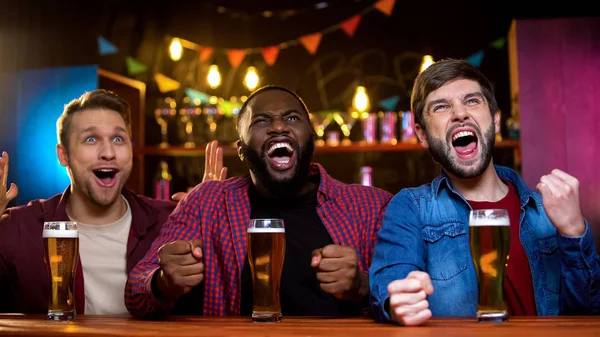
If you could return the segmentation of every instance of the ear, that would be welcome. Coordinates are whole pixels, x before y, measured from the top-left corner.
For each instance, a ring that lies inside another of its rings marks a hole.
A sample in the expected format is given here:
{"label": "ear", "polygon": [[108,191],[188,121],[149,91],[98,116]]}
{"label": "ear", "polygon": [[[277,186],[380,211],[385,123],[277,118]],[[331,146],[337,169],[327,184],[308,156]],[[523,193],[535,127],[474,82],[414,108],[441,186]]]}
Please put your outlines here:
{"label": "ear", "polygon": [[497,110],[494,115],[494,121],[495,133],[497,134],[501,132],[501,127],[500,122],[501,124],[501,119],[500,112]]}
{"label": "ear", "polygon": [[415,124],[415,132],[417,136],[419,142],[426,150],[429,146],[425,130],[419,125],[421,124]]}
{"label": "ear", "polygon": [[241,140],[238,140],[236,143],[237,150],[238,156],[243,163],[244,161],[244,157],[242,149],[242,145]]}
{"label": "ear", "polygon": [[68,165],[68,155],[66,150],[62,144],[57,144],[56,148],[57,154],[58,160],[59,158],[59,162],[63,167],[67,167]]}

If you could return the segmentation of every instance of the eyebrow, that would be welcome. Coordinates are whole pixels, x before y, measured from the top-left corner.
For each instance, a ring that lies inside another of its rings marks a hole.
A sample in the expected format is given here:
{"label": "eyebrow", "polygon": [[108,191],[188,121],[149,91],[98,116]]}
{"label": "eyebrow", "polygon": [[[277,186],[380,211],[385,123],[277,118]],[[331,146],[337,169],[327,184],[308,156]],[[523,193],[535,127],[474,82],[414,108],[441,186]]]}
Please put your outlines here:
{"label": "eyebrow", "polygon": [[[96,131],[97,129],[97,127],[93,126],[89,126],[91,127],[86,128],[81,131],[81,134]],[[127,130],[121,126],[114,127],[117,132],[122,132],[127,133]]]}
{"label": "eyebrow", "polygon": [[[471,92],[464,95],[460,100],[464,100],[475,97],[478,97],[484,100],[485,100],[485,96],[480,92],[479,91],[475,92]],[[438,99],[432,101],[428,103],[425,110],[427,111],[431,109],[431,107],[437,104],[442,103],[446,103],[449,101],[446,99]]]}
{"label": "eyebrow", "polygon": [[[257,112],[253,114],[252,119],[253,119],[261,117],[265,118],[269,118],[273,117],[267,112]],[[280,115],[285,116],[295,113],[301,113],[295,108],[291,108],[286,110]]]}

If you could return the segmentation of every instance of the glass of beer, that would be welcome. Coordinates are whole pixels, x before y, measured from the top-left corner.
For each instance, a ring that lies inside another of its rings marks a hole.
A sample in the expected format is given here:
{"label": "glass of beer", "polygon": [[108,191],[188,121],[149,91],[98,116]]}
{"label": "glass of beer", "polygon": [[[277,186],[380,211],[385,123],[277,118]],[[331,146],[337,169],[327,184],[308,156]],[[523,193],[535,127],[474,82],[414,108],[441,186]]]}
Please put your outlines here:
{"label": "glass of beer", "polygon": [[501,209],[483,209],[471,211],[469,225],[470,233],[470,245],[473,261],[475,266],[478,284],[477,321],[482,322],[501,322],[509,319],[504,294],[504,284],[510,244],[510,222],[507,210]]}
{"label": "glass of beer", "polygon": [[78,227],[76,222],[68,221],[56,221],[54,222],[45,222],[43,230],[44,248],[44,257],[50,280],[51,286],[51,290],[49,298],[48,319],[64,321],[75,319],[74,287],[74,283],[76,268],[79,256],[79,246]]}
{"label": "glass of beer", "polygon": [[248,258],[253,280],[253,303],[252,320],[255,322],[280,322],[282,317],[280,301],[280,283],[285,254],[286,242],[284,224],[282,219],[252,219],[247,230]]}

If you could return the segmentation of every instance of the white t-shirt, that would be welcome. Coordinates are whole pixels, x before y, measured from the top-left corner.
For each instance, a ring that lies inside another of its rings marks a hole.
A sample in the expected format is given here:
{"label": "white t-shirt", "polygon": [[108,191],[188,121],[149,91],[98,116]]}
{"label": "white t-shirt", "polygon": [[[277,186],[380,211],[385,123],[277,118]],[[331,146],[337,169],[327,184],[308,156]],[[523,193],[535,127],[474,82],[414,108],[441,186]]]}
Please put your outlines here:
{"label": "white t-shirt", "polygon": [[124,291],[127,278],[126,260],[128,239],[130,230],[132,217],[128,201],[124,198],[127,208],[125,215],[114,223],[105,225],[90,225],[79,223],[79,251],[84,277],[85,303],[85,314],[108,315],[129,315],[124,302]]}

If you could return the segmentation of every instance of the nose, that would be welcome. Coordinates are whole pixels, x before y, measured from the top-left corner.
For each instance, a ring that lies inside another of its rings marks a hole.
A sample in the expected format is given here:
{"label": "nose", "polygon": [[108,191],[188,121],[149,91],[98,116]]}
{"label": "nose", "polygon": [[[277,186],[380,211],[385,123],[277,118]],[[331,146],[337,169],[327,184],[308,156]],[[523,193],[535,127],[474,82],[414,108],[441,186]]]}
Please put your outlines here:
{"label": "nose", "polygon": [[107,142],[106,142],[101,146],[99,156],[101,160],[106,161],[110,161],[114,160],[116,156],[116,152],[114,147],[114,143],[110,141],[109,141]]}
{"label": "nose", "polygon": [[467,112],[467,110],[463,104],[454,104],[452,110],[453,117],[452,120],[456,122],[461,122],[469,119],[469,115]]}
{"label": "nose", "polygon": [[271,119],[268,131],[266,132],[269,134],[281,134],[288,133],[289,129],[287,123],[284,121],[284,117],[280,116],[275,116],[271,118]]}

